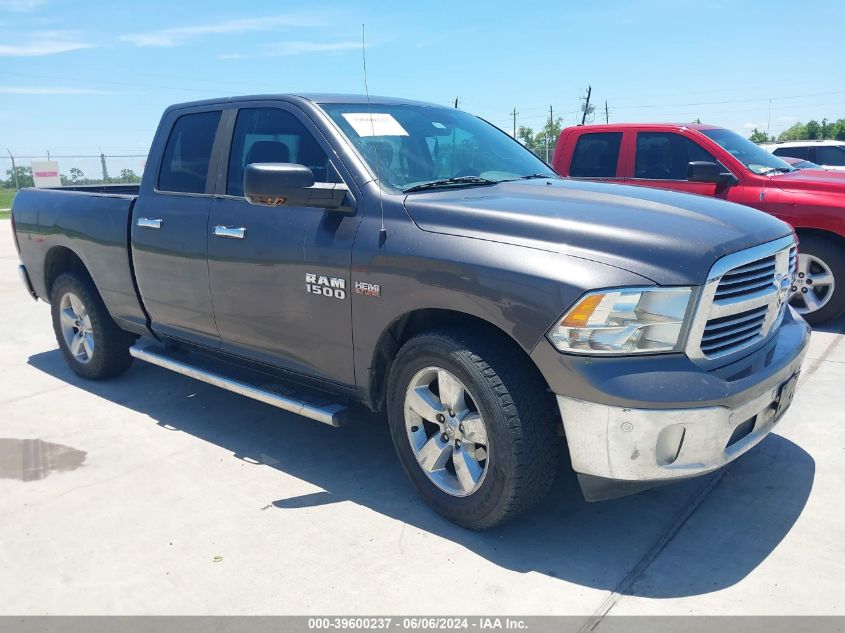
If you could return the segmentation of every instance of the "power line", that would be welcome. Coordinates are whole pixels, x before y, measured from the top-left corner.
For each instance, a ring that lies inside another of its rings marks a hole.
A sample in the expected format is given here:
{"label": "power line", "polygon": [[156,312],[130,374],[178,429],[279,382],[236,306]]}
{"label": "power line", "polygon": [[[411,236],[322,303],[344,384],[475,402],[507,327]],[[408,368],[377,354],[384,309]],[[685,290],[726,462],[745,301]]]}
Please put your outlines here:
{"label": "power line", "polygon": [[747,99],[732,100],[712,101],[696,102],[677,104],[659,104],[623,105],[614,107],[625,109],[638,109],[662,107],[680,107],[710,105],[717,105],[737,103],[764,102],[771,100],[777,100],[823,96],[841,94],[845,94],[845,91],[834,91],[830,92],[816,93],[798,95],[775,96]]}

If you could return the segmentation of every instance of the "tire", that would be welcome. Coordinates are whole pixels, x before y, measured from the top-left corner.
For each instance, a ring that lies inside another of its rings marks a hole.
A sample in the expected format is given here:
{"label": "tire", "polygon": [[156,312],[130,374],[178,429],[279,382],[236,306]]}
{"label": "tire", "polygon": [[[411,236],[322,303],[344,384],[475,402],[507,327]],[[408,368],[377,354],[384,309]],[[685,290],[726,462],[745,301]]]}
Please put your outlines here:
{"label": "tire", "polygon": [[[555,432],[559,418],[552,395],[529,360],[518,356],[512,347],[492,336],[485,336],[462,329],[424,332],[405,343],[397,355],[389,377],[387,407],[392,440],[404,471],[424,501],[437,512],[461,526],[479,530],[494,527],[531,508],[549,492],[557,471],[560,439]],[[465,391],[459,405],[454,408],[456,417],[433,423],[414,408],[425,410],[429,418],[441,405],[444,418],[450,415],[449,401],[454,399],[456,380]],[[430,465],[424,470],[421,460]]]}
{"label": "tire", "polygon": [[93,284],[89,279],[74,273],[63,273],[54,281],[51,292],[51,309],[54,332],[60,349],[69,367],[77,374],[86,379],[97,380],[111,378],[121,374],[130,366],[132,358],[128,351],[135,337],[119,328],[112,319]]}
{"label": "tire", "polygon": [[[845,249],[830,240],[815,236],[805,236],[800,239],[798,270],[790,303],[810,325],[817,325],[836,318],[845,312]],[[819,283],[823,278],[826,284]]]}

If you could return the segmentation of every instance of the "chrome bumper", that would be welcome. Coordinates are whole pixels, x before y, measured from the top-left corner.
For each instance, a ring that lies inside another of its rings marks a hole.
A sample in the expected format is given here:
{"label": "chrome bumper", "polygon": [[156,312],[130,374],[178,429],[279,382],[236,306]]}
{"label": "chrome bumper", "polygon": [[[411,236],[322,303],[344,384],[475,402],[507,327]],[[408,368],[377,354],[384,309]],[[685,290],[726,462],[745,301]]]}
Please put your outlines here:
{"label": "chrome bumper", "polygon": [[773,388],[735,409],[719,406],[699,408],[658,410],[623,408],[591,403],[557,395],[574,470],[578,473],[608,479],[630,481],[663,481],[690,477],[710,472],[732,461],[761,441],[774,427],[779,388]]}

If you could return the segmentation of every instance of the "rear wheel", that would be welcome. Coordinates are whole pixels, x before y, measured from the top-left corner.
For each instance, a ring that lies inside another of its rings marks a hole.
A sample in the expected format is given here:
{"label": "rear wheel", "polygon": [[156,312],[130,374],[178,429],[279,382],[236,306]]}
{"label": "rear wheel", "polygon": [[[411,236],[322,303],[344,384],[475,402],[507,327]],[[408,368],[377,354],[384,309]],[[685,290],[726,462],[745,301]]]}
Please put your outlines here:
{"label": "rear wheel", "polygon": [[433,509],[458,524],[475,529],[490,528],[518,515],[538,502],[549,490],[555,477],[560,439],[554,431],[558,418],[552,397],[534,368],[498,340],[461,330],[425,332],[408,341],[399,352],[390,375],[388,389],[388,412],[392,438],[403,468],[420,495]]}
{"label": "rear wheel", "polygon": [[841,247],[831,241],[813,236],[807,236],[800,240],[796,279],[793,285],[790,303],[796,311],[800,314],[811,324],[819,324],[834,318],[845,312],[845,253]]}
{"label": "rear wheel", "polygon": [[53,285],[51,293],[51,312],[57,341],[68,365],[76,374],[89,379],[105,379],[121,374],[128,368],[131,362],[129,349],[135,338],[118,327],[109,314],[91,281],[73,273],[64,273],[57,278]]}

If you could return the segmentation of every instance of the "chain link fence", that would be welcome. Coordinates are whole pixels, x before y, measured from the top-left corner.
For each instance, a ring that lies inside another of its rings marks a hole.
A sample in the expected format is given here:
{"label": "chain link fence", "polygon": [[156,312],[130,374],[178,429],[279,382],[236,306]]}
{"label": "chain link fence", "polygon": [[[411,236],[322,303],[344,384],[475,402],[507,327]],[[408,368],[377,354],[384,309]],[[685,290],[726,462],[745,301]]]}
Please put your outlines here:
{"label": "chain link fence", "polygon": [[549,164],[551,164],[555,149],[555,144],[550,143],[548,147],[544,144],[540,146],[530,147],[529,148],[534,154],[542,160]]}
{"label": "chain link fence", "polygon": [[[61,182],[65,185],[129,184],[140,182],[147,159],[147,153],[106,154],[74,154],[10,155],[0,156],[0,211],[8,210],[16,190],[34,185],[32,174],[32,161],[52,160],[58,163]],[[528,148],[542,160],[551,163],[555,148],[554,144],[549,144],[548,148],[543,144]]]}
{"label": "chain link fence", "polygon": [[10,199],[16,189],[34,186],[32,170],[32,161],[41,161],[48,160],[57,162],[62,185],[130,184],[139,182],[143,173],[147,157],[146,153],[127,152],[129,153],[93,154],[61,154],[25,155],[7,154],[0,157],[0,209],[4,208],[4,200]]}

